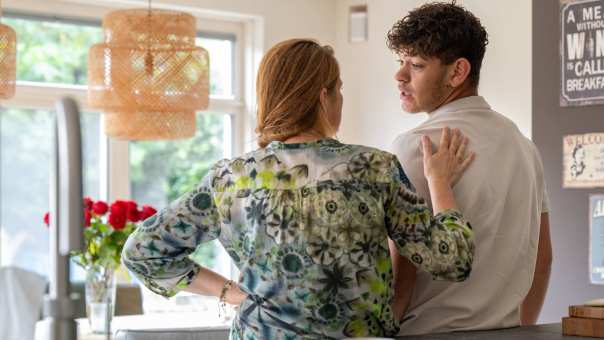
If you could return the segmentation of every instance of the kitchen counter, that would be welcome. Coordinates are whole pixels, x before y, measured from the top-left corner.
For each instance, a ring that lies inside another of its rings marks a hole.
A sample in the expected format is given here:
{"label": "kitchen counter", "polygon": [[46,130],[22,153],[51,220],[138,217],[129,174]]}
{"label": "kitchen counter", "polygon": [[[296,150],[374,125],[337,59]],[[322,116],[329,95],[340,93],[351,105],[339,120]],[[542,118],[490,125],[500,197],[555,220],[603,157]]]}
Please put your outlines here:
{"label": "kitchen counter", "polygon": [[[226,339],[228,335],[228,325],[203,325],[204,321],[199,320],[195,322],[203,324],[189,325],[169,322],[170,317],[165,317],[163,321],[155,320],[154,327],[144,328],[135,322],[133,318],[119,318],[119,326],[114,324],[114,335],[110,338],[114,340],[189,340]],[[400,337],[397,339],[404,340],[410,339],[427,340],[529,340],[594,340],[595,338],[562,335],[560,323],[484,331],[472,331]],[[80,340],[106,340],[105,336],[86,334],[80,334]]]}

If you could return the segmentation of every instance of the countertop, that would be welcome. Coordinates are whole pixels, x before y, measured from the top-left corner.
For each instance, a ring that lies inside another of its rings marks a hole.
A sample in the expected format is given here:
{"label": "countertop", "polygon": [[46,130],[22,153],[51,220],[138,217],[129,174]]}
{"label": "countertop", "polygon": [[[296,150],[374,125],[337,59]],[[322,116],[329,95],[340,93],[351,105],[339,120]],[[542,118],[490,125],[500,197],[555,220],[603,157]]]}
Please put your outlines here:
{"label": "countertop", "polygon": [[[472,331],[400,337],[396,339],[406,340],[408,339],[429,340],[528,340],[532,339],[537,340],[594,340],[595,338],[588,337],[568,336],[562,335],[561,327],[560,323],[533,326],[519,327],[505,329],[482,331]],[[169,328],[165,326],[162,327],[155,323],[155,327],[143,327],[127,321],[134,321],[129,319],[127,320],[120,320],[120,325],[113,325],[114,331],[121,330],[115,333],[122,333],[118,338],[147,339],[168,339],[172,340],[197,339],[205,339],[203,332],[208,330],[208,325],[199,325],[199,321],[195,322],[197,325],[171,324]],[[81,340],[104,340],[107,336],[86,334],[84,331],[79,338]],[[226,335],[228,331],[228,325],[224,325],[211,328],[223,329]],[[165,321],[158,323],[165,325]],[[124,337],[125,332],[130,335]],[[115,339],[112,335],[111,339]]]}
{"label": "countertop", "polygon": [[526,339],[543,340],[559,340],[563,339],[574,340],[586,339],[593,340],[596,338],[588,337],[568,336],[562,335],[561,324],[557,323],[554,324],[548,324],[533,326],[518,327],[506,329],[483,331],[478,331],[460,332],[414,336],[401,337],[398,339],[441,340],[477,340],[481,339],[494,340],[522,340]]}

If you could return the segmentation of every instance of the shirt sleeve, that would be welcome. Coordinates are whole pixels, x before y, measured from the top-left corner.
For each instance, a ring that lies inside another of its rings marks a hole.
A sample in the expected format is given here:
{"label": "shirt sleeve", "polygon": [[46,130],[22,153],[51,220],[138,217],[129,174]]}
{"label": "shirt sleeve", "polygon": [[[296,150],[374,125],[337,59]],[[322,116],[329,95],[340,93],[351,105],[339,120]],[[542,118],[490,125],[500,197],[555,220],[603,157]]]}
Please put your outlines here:
{"label": "shirt sleeve", "polygon": [[543,188],[542,196],[541,209],[541,214],[549,212],[549,208],[550,204],[548,195],[547,186],[545,179],[543,163],[540,153],[537,147],[533,142],[529,140],[529,142],[533,149],[534,153],[534,160],[536,164],[537,177],[537,181],[541,181],[540,185],[541,184]]}
{"label": "shirt sleeve", "polygon": [[199,244],[211,241],[219,237],[220,233],[220,220],[218,210],[214,200],[211,184],[211,175],[207,175],[196,189],[184,195],[156,214],[143,221],[129,237],[122,252],[122,261],[126,268],[146,286],[155,293],[168,297],[172,296],[190,284],[200,269],[199,265],[189,258],[189,254],[195,251]]}
{"label": "shirt sleeve", "polygon": [[393,156],[391,163],[393,177],[390,187],[389,198],[385,201],[386,223],[389,236],[394,242],[399,253],[412,261],[417,267],[430,273],[435,280],[463,281],[470,275],[474,252],[474,234],[470,225],[458,211],[452,210],[446,210],[434,215],[421,197],[417,195],[409,184],[405,174],[398,160]]}
{"label": "shirt sleeve", "polygon": [[[427,205],[431,208],[431,204],[428,186],[423,171],[423,157],[420,146],[421,135],[411,133],[410,131],[397,137],[391,146],[392,153],[397,157],[401,165],[405,175],[410,181],[411,185],[410,189],[425,200]],[[440,140],[438,139],[431,138],[434,140]]]}

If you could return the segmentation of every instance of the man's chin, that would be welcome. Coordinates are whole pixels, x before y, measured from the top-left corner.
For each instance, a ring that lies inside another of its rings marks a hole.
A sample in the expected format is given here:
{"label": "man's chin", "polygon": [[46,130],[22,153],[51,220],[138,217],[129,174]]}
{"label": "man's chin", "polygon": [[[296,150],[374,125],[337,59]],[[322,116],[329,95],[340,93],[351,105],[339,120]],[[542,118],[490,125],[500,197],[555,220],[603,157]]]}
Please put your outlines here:
{"label": "man's chin", "polygon": [[405,107],[405,105],[401,105],[402,110],[406,113],[409,114],[416,114],[422,112],[424,112],[419,109],[414,107]]}

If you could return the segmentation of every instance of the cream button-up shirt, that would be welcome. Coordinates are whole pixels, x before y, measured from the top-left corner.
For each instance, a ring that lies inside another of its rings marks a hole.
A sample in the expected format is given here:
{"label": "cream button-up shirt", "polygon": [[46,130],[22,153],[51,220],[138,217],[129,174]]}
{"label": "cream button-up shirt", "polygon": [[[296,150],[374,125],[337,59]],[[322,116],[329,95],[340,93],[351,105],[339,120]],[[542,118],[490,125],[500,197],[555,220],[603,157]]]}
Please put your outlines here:
{"label": "cream button-up shirt", "polygon": [[519,307],[531,287],[536,260],[539,236],[541,214],[548,211],[548,202],[541,159],[535,145],[521,133],[512,121],[491,109],[487,102],[480,96],[471,96],[451,102],[432,112],[424,123],[398,137],[393,144],[393,153],[397,155],[407,175],[419,194],[429,201],[429,190],[424,176],[420,140],[424,133],[434,141],[439,141],[442,127],[459,128],[470,140],[469,149],[476,152],[477,157],[453,189],[460,210],[474,228],[476,249],[473,270],[466,282],[456,283],[435,281],[428,275],[419,271],[409,311],[401,326],[401,334],[405,335],[426,333],[511,327],[519,325]]}

